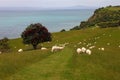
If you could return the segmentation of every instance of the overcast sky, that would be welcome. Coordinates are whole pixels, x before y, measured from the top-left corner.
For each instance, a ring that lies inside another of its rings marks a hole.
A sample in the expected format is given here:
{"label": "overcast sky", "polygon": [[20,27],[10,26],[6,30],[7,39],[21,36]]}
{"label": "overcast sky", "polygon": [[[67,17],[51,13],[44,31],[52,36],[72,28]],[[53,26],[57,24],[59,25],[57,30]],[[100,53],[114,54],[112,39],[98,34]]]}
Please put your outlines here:
{"label": "overcast sky", "polygon": [[111,5],[120,5],[120,0],[0,0],[0,7],[32,7],[47,8],[55,8],[53,7],[60,8],[67,7],[76,6],[80,6],[78,5],[83,6],[94,6],[99,7]]}

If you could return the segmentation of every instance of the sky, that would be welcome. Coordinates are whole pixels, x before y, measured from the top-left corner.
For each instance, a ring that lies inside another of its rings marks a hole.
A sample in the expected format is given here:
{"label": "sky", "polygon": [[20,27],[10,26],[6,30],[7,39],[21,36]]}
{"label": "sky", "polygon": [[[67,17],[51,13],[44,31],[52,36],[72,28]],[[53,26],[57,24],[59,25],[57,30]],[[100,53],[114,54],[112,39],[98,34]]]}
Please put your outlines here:
{"label": "sky", "polygon": [[120,5],[120,0],[0,0],[0,7],[31,7],[46,8],[62,8],[66,7],[79,6],[89,6],[102,7],[110,5]]}

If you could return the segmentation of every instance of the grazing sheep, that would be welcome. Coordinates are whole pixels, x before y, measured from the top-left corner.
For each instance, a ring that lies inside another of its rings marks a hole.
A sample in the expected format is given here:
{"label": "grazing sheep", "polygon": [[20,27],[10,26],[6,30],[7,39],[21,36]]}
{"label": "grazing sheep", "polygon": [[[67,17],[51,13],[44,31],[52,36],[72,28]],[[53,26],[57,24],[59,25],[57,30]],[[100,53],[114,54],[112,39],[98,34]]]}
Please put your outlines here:
{"label": "grazing sheep", "polygon": [[76,52],[79,54],[83,51],[81,50],[83,49],[77,48]]}
{"label": "grazing sheep", "polygon": [[51,52],[58,51],[64,49],[64,45],[63,47],[57,46],[53,46],[51,50]]}
{"label": "grazing sheep", "polygon": [[106,49],[102,48],[97,48],[100,50],[104,51]]}
{"label": "grazing sheep", "polygon": [[91,49],[95,48],[95,46],[91,46],[91,47],[88,48]]}
{"label": "grazing sheep", "polygon": [[83,53],[87,50],[85,49],[87,48],[83,47],[81,49]]}
{"label": "grazing sheep", "polygon": [[47,50],[47,48],[43,47],[42,46],[41,50]]}
{"label": "grazing sheep", "polygon": [[1,50],[0,53],[1,54],[2,54]]}
{"label": "grazing sheep", "polygon": [[100,49],[103,51],[106,49],[102,48]]}
{"label": "grazing sheep", "polygon": [[19,49],[18,52],[23,52],[23,49]]}
{"label": "grazing sheep", "polygon": [[101,50],[101,48],[97,48],[100,50]]}
{"label": "grazing sheep", "polygon": [[67,41],[64,45],[65,45],[65,46],[69,44]]}
{"label": "grazing sheep", "polygon": [[91,55],[91,50],[87,49],[86,52],[86,54]]}

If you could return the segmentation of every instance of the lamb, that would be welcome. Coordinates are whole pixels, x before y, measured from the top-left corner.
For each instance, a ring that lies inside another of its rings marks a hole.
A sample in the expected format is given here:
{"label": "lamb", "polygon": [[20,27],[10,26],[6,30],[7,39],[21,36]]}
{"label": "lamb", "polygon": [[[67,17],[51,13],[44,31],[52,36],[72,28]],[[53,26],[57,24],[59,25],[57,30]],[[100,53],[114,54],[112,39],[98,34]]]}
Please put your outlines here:
{"label": "lamb", "polygon": [[91,50],[87,49],[86,52],[86,54],[91,55]]}
{"label": "lamb", "polygon": [[53,46],[51,50],[51,52],[58,51],[64,49],[64,45],[63,47],[57,46]]}
{"label": "lamb", "polygon": [[42,46],[41,50],[47,50],[47,48],[43,47]]}
{"label": "lamb", "polygon": [[19,49],[18,52],[23,52],[23,49]]}
{"label": "lamb", "polygon": [[81,50],[83,49],[77,48],[76,52],[79,54],[83,51]]}
{"label": "lamb", "polygon": [[85,49],[87,48],[83,47],[81,49],[83,53],[87,50]]}

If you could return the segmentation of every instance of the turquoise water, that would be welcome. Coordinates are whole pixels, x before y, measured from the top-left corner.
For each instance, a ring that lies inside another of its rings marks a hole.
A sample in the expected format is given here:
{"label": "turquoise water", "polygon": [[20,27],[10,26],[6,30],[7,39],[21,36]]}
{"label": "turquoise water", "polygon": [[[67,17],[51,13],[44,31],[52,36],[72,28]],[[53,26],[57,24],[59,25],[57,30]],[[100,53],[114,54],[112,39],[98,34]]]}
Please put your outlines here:
{"label": "turquoise water", "polygon": [[57,32],[61,30],[61,29],[65,29],[68,30],[73,27],[80,24],[80,22],[86,20],[93,14],[94,10],[44,10],[38,11],[32,10],[34,11],[0,11],[0,38],[6,37],[11,38],[15,38],[20,37],[21,34],[26,27],[32,23],[40,23],[47,27],[50,33],[51,32]]}

